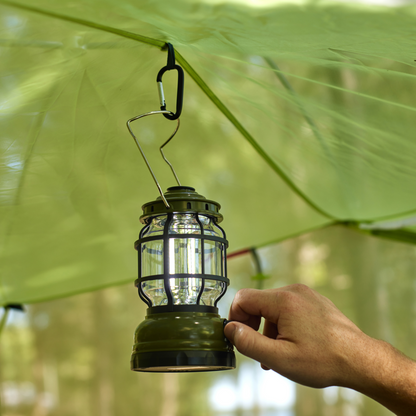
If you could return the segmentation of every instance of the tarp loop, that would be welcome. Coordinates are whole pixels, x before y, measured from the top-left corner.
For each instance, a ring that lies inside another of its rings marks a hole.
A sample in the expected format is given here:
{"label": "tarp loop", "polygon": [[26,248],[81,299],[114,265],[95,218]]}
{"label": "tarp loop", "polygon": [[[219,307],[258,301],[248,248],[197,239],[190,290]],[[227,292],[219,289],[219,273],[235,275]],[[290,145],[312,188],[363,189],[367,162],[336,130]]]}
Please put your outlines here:
{"label": "tarp loop", "polygon": [[166,47],[168,48],[168,55],[166,68],[169,70],[175,69],[175,66],[176,62],[174,48],[172,44],[170,43],[166,43]]}
{"label": "tarp loop", "polygon": [[162,79],[163,76],[166,71],[177,70],[178,74],[177,99],[176,100],[176,113],[164,114],[164,117],[170,120],[175,120],[179,118],[181,114],[182,110],[183,102],[184,80],[184,74],[183,70],[180,66],[175,63],[175,55],[174,48],[171,43],[167,43],[168,53],[167,65],[162,68],[159,72],[157,76],[157,81],[159,93],[160,105],[161,105],[160,109],[165,112],[166,108],[166,104],[164,94]]}

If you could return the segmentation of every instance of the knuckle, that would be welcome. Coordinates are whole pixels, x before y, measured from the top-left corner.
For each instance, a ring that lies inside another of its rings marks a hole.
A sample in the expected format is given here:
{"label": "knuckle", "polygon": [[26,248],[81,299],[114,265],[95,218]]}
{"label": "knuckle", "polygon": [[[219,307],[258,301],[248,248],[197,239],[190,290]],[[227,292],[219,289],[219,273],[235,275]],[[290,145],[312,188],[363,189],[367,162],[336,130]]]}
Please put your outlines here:
{"label": "knuckle", "polygon": [[238,290],[234,298],[234,302],[239,303],[243,300],[249,298],[251,289],[245,288]]}
{"label": "knuckle", "polygon": [[280,293],[282,306],[287,309],[292,309],[298,305],[302,304],[304,301],[304,299],[310,297],[310,293],[313,291],[308,286],[298,283],[300,284],[295,284],[288,286],[286,290]]}
{"label": "knuckle", "polygon": [[293,284],[292,287],[295,292],[302,293],[310,292],[311,290],[307,285],[300,283],[295,283],[297,284]]}

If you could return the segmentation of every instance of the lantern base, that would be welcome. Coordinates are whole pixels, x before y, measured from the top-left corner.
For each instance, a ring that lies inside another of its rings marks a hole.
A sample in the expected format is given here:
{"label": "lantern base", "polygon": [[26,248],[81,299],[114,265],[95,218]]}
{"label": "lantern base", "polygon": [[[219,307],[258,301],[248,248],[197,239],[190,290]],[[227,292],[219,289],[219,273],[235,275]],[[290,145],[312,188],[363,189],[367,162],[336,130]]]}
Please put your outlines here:
{"label": "lantern base", "polygon": [[156,372],[190,372],[227,370],[235,368],[235,357],[232,344],[224,336],[224,320],[218,314],[198,312],[181,312],[153,313],[148,309],[146,319],[136,328],[133,352],[131,358],[131,367],[132,371]]}
{"label": "lantern base", "polygon": [[233,352],[209,351],[164,351],[162,352],[153,352],[133,354],[131,361],[131,366],[134,371],[153,372],[190,372],[213,371],[235,369],[235,356]]}

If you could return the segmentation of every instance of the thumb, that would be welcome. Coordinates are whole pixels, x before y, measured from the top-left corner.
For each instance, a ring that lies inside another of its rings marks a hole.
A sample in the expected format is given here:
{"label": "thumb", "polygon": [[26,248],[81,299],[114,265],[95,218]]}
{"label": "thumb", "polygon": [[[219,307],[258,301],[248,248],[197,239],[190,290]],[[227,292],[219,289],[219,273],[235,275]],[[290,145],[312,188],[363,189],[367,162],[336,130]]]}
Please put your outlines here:
{"label": "thumb", "polygon": [[227,324],[224,329],[224,334],[240,353],[261,363],[270,368],[276,367],[271,363],[276,362],[281,354],[279,350],[279,341],[267,337],[261,334],[250,327],[241,323],[233,321]]}

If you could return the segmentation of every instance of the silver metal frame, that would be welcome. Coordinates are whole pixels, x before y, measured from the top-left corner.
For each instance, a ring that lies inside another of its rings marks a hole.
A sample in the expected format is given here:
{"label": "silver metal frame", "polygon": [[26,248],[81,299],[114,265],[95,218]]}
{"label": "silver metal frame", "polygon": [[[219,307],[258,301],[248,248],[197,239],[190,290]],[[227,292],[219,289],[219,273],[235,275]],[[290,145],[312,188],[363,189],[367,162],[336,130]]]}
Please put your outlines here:
{"label": "silver metal frame", "polygon": [[[166,114],[173,115],[172,111],[163,110],[158,111],[153,111],[139,115],[130,119],[126,123],[127,127],[137,146],[151,174],[159,191],[161,197],[165,205],[169,210],[170,206],[164,195],[162,190],[150,165],[139,143],[130,126],[132,122],[151,115]],[[179,187],[181,184],[175,171],[171,163],[166,158],[162,149],[169,143],[176,134],[180,126],[180,121],[178,117],[176,128],[171,136],[165,142],[159,149],[164,160],[170,167],[174,176]]]}

